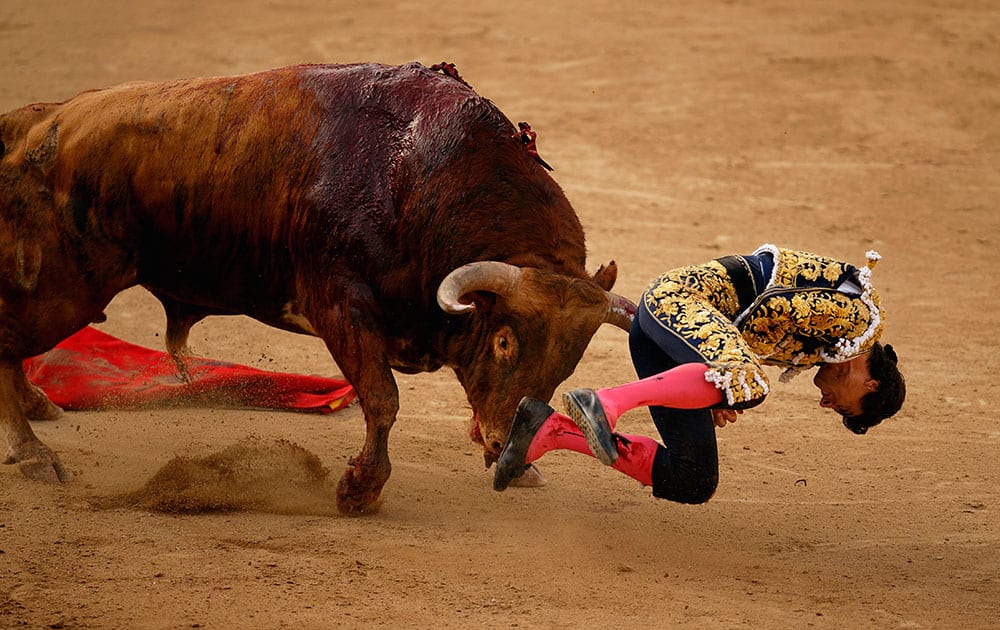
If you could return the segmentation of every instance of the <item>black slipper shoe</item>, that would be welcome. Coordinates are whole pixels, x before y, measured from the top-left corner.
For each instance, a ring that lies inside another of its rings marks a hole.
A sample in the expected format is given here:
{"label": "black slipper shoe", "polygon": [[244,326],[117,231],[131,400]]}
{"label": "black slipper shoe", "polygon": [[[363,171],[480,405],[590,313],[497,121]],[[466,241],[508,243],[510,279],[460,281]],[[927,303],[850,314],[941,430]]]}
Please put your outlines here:
{"label": "black slipper shoe", "polygon": [[546,419],[553,413],[554,409],[542,401],[533,398],[525,397],[519,403],[507,441],[497,461],[493,485],[495,491],[504,491],[513,479],[521,476],[530,465],[526,463],[527,452],[532,440]]}
{"label": "black slipper shoe", "polygon": [[618,445],[599,399],[593,390],[580,388],[570,391],[563,395],[568,414],[582,431],[594,456],[605,465],[611,465],[618,459]]}

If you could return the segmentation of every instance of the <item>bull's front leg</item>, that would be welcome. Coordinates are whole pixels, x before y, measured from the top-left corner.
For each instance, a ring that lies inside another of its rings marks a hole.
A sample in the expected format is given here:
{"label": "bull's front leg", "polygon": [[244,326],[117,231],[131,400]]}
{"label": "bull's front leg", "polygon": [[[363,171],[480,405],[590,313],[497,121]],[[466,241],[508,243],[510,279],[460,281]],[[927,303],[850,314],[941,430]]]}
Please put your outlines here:
{"label": "bull's front leg", "polygon": [[[381,391],[373,396],[371,390],[358,387],[360,403],[365,416],[366,428],[365,442],[359,454],[352,458],[338,484],[337,493],[338,508],[341,513],[354,515],[377,510],[382,489],[391,474],[391,464],[388,452],[388,437],[398,409],[397,390],[394,381],[390,381],[393,395],[386,395]],[[385,385],[381,385],[380,390],[385,389]]]}
{"label": "bull's front leg", "polygon": [[63,410],[52,402],[42,390],[29,381],[23,370],[15,370],[14,374],[15,378],[14,386],[17,393],[17,403],[26,417],[31,421],[50,421],[62,418]]}
{"label": "bull's front leg", "polygon": [[387,359],[385,342],[375,325],[371,312],[363,304],[353,303],[345,309],[331,309],[314,325],[347,379],[355,389],[365,418],[366,426],[365,442],[359,454],[352,458],[338,485],[337,494],[338,509],[342,514],[355,515],[377,510],[382,488],[390,476],[391,466],[388,451],[388,438],[399,408],[398,389]]}
{"label": "bull's front leg", "polygon": [[70,475],[54,452],[37,438],[31,428],[22,405],[27,391],[25,387],[31,387],[24,374],[20,363],[1,363],[0,368],[0,425],[5,431],[8,450],[2,463],[9,464],[19,464],[20,469],[27,478],[52,482],[66,481],[70,480]]}

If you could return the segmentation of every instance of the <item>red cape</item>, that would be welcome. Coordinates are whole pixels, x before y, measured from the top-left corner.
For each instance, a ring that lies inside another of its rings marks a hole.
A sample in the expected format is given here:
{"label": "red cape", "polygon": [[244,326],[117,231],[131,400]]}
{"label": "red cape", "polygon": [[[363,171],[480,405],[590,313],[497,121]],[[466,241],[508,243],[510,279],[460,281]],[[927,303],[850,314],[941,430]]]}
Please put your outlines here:
{"label": "red cape", "polygon": [[321,377],[270,372],[246,366],[195,357],[186,358],[191,382],[182,381],[172,360],[166,353],[131,344],[88,326],[48,352],[25,361],[24,366],[29,380],[42,389],[55,404],[67,410],[116,409],[171,405],[233,406],[329,413],[350,403],[357,396],[350,384],[343,380]]}

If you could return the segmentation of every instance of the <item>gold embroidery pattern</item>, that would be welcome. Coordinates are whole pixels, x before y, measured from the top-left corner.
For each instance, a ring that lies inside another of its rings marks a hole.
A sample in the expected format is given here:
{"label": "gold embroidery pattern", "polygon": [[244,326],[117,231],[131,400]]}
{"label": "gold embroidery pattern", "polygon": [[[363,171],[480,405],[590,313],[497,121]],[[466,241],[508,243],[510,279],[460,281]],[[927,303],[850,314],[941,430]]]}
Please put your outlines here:
{"label": "gold embroidery pattern", "polygon": [[[834,290],[822,289],[802,289],[777,293],[761,302],[747,315],[741,332],[754,352],[770,365],[797,366],[812,366],[824,361],[838,339],[858,337],[866,332],[870,322],[869,308],[858,299]],[[862,352],[868,350],[880,336],[884,321],[883,317],[872,339],[861,348]],[[878,304],[877,295],[873,295],[874,302]]]}
{"label": "gold embroidery pattern", "polygon": [[780,287],[798,287],[814,285],[820,283],[832,288],[835,283],[848,271],[849,266],[845,263],[829,258],[816,255],[811,253],[779,248],[775,271],[774,285]]}
{"label": "gold embroidery pattern", "polygon": [[686,267],[668,272],[653,282],[642,298],[649,312],[673,331],[704,358],[710,367],[710,377],[719,389],[726,393],[728,404],[744,406],[761,401],[769,390],[767,378],[755,354],[732,321],[738,313],[739,305],[735,289],[724,267],[715,260],[703,265]]}
{"label": "gold embroidery pattern", "polygon": [[[655,280],[651,284],[646,296],[647,304],[652,305],[653,301],[658,302],[675,295],[687,295],[693,298],[700,297],[730,318],[736,317],[739,306],[736,291],[724,266],[716,261],[711,261],[703,265],[689,266],[667,272]],[[650,311],[655,313],[651,305]]]}
{"label": "gold embroidery pattern", "polygon": [[760,402],[770,390],[762,364],[792,367],[810,367],[824,361],[846,358],[834,348],[842,340],[857,340],[860,353],[870,349],[882,332],[884,319],[876,292],[867,286],[863,296],[857,297],[836,291],[836,285],[853,269],[849,264],[805,252],[780,249],[775,263],[773,282],[741,319],[742,330],[733,323],[739,307],[736,291],[724,267],[716,261],[669,271],[655,280],[643,295],[644,304],[649,312],[703,357],[710,368],[706,378],[723,391],[730,406],[747,407]]}

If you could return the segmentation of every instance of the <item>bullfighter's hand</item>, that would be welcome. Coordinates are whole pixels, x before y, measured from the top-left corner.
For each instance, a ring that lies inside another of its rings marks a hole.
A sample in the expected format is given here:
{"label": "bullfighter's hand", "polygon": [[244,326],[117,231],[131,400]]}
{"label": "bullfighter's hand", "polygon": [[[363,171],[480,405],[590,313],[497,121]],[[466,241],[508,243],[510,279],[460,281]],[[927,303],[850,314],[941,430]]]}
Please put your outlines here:
{"label": "bullfighter's hand", "polygon": [[712,409],[713,423],[719,428],[724,428],[727,423],[733,423],[737,420],[737,415],[743,413],[743,410],[723,409]]}

